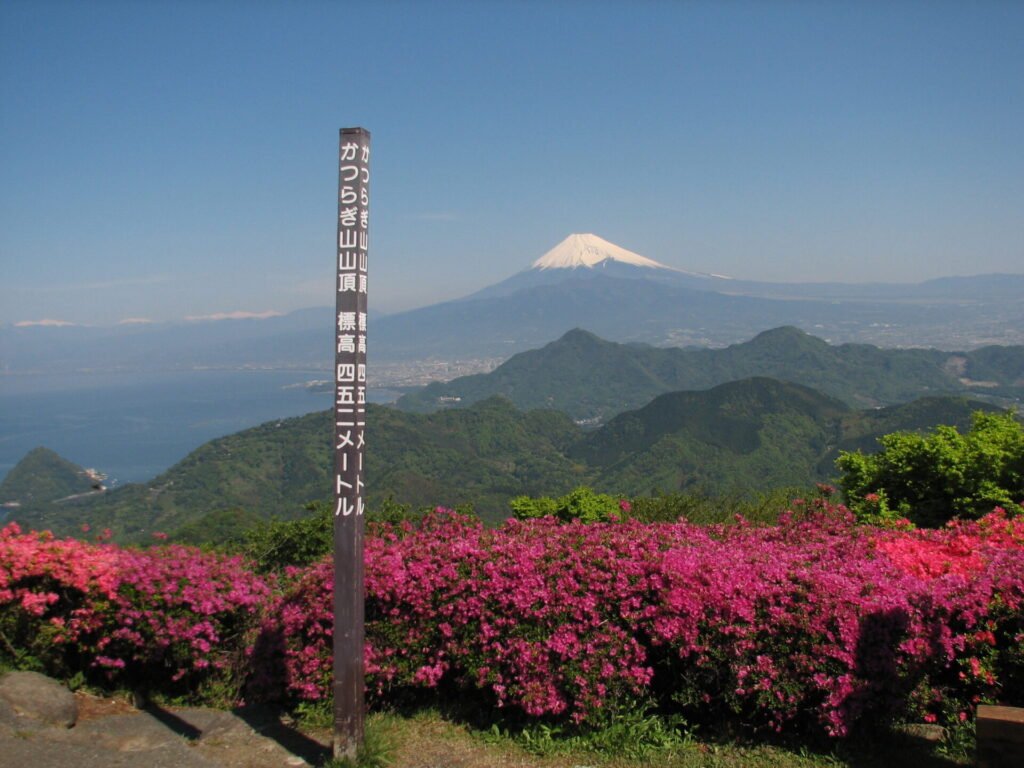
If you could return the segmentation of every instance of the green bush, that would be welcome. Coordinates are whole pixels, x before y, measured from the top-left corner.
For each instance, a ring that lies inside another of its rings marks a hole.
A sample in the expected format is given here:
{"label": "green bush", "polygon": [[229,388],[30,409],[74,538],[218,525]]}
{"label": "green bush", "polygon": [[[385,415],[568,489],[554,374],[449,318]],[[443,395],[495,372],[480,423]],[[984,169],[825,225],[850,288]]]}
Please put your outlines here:
{"label": "green bush", "polygon": [[589,488],[582,486],[559,498],[519,496],[510,501],[510,506],[517,520],[553,516],[567,522],[576,519],[586,523],[599,522],[606,522],[612,519],[617,519],[623,515],[623,503],[617,498],[607,494],[596,493]]}
{"label": "green bush", "polygon": [[[288,566],[303,566],[311,564],[332,551],[334,521],[331,503],[319,501],[308,504],[305,508],[311,514],[294,520],[273,520],[260,522],[245,532],[242,543],[236,549],[253,561],[258,572],[278,571]],[[365,517],[366,523],[384,523],[397,524],[407,521],[418,522],[431,508],[413,510],[411,505],[397,503],[389,496],[378,505],[367,510]],[[466,504],[455,509],[462,514],[472,515],[472,505]]]}
{"label": "green bush", "polygon": [[683,518],[694,524],[708,524],[735,523],[738,517],[755,524],[775,524],[782,513],[789,509],[797,509],[815,499],[827,498],[836,490],[823,484],[815,488],[790,487],[774,489],[752,497],[739,494],[717,496],[702,492],[676,492],[647,497],[637,497],[627,500],[613,495],[597,493],[586,487],[580,487],[560,498],[519,496],[508,502],[517,519],[555,517],[565,522],[577,519],[586,522],[607,522],[614,519],[631,519],[646,523],[673,523]]}
{"label": "green bush", "polygon": [[939,426],[929,434],[898,432],[879,438],[883,450],[870,456],[859,452],[842,452],[835,464],[842,473],[839,483],[849,507],[865,522],[886,523],[903,516],[916,525],[936,527],[955,517],[977,519],[997,506],[1012,507],[1024,500],[1024,429],[1013,413],[993,414],[975,412],[969,432],[963,435],[951,426]]}
{"label": "green bush", "polygon": [[823,489],[828,486],[822,486],[818,489],[811,489],[795,487],[774,489],[752,497],[736,494],[718,496],[701,492],[677,492],[631,499],[629,517],[646,523],[661,522],[673,523],[682,518],[697,525],[734,523],[738,515],[749,522],[761,524],[773,524],[777,522],[781,513],[794,506],[794,500],[808,500],[828,495]]}
{"label": "green bush", "polygon": [[243,542],[248,531],[262,522],[261,518],[253,512],[237,508],[229,508],[210,512],[197,519],[182,526],[169,536],[170,540],[177,543],[208,548],[221,547],[228,549]]}
{"label": "green bush", "polygon": [[274,520],[262,522],[246,532],[241,548],[243,553],[255,564],[257,570],[261,572],[280,570],[287,566],[300,566],[307,565],[317,560],[333,548],[333,518],[330,505],[323,502],[313,502],[305,507],[312,514],[295,520]]}

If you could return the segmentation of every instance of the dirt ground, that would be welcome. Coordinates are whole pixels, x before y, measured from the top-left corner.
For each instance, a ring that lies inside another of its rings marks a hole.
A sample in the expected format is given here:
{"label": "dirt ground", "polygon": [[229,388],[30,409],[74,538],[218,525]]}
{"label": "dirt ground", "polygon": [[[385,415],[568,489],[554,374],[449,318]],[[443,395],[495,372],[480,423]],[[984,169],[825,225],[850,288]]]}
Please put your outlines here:
{"label": "dirt ground", "polygon": [[[186,744],[189,754],[217,768],[277,768],[285,766],[321,765],[328,760],[331,732],[324,730],[301,730],[292,722],[261,713],[243,715],[209,710],[135,708],[127,698],[99,696],[77,691],[79,721],[69,734],[79,728],[106,730],[105,725],[111,725],[111,741],[120,753],[136,753],[140,759],[147,750],[139,749],[145,741],[131,731],[146,732],[153,729],[153,718],[172,731]],[[403,719],[371,717],[369,725],[384,743],[388,765],[392,768],[590,768],[578,761],[536,758],[514,748],[504,749],[474,737],[459,727],[435,717]]]}
{"label": "dirt ground", "polygon": [[[0,768],[65,768],[70,765],[80,768],[294,768],[323,765],[329,759],[330,731],[301,728],[289,718],[264,707],[229,711],[204,708],[178,708],[149,705],[139,710],[126,698],[75,692],[80,715],[74,728],[57,728],[21,720],[0,722]],[[609,755],[561,754],[538,758],[508,739],[494,742],[432,712],[410,717],[374,714],[367,719],[372,742],[383,743],[386,761],[378,764],[396,768],[636,768],[642,763]],[[661,755],[643,764],[668,768],[815,768],[847,766],[905,766],[912,762],[919,768],[951,768],[970,762],[936,756],[923,746],[848,756],[804,754],[768,746],[717,745],[697,742],[679,753]]]}

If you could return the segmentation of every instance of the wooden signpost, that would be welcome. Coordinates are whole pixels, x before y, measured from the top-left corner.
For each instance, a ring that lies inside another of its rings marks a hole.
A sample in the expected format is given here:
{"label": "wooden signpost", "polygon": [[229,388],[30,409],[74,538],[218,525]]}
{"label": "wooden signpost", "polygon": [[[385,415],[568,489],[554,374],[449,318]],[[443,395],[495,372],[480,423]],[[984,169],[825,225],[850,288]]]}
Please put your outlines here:
{"label": "wooden signpost", "polygon": [[370,133],[362,128],[345,128],[340,130],[337,244],[335,395],[334,464],[335,505],[334,510],[334,603],[333,663],[334,725],[333,750],[335,757],[355,758],[364,736],[364,568],[363,564],[364,462],[366,399],[367,269],[368,239]]}

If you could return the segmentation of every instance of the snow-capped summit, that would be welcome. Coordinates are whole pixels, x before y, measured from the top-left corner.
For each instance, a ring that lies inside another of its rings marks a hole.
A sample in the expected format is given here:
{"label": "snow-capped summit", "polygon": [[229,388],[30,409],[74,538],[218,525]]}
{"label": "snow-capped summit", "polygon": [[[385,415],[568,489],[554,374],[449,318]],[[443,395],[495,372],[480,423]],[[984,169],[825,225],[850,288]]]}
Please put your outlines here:
{"label": "snow-capped summit", "polygon": [[671,268],[609,242],[593,234],[571,234],[565,239],[533,263],[531,268],[540,270],[555,269],[575,269],[579,267],[592,268],[606,261],[618,262],[640,267],[667,269]]}
{"label": "snow-capped summit", "polygon": [[520,293],[524,296],[537,289],[551,290],[556,285],[563,291],[575,286],[579,289],[576,296],[582,296],[581,291],[594,290],[593,280],[599,288],[608,288],[614,281],[629,280],[629,287],[634,290],[641,281],[699,290],[714,290],[714,284],[720,282],[716,276],[671,267],[617,245],[593,234],[572,234],[531,264],[531,267],[500,282],[484,288],[464,298],[474,300],[498,298]]}

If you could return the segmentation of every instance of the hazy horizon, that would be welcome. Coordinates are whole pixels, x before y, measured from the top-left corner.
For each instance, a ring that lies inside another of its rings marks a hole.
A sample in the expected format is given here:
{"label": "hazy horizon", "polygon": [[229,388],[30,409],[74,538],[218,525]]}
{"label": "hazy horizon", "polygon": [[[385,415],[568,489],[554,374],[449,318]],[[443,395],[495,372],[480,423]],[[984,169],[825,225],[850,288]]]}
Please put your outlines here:
{"label": "hazy horizon", "polygon": [[572,232],[592,232],[622,247],[676,268],[772,282],[917,282],[945,276],[1021,272],[1024,261],[1024,76],[1024,6],[1008,3],[575,3],[199,4],[14,2],[0,6],[0,155],[6,183],[0,189],[0,325],[44,321],[90,325],[275,314],[333,303],[337,130],[358,124],[372,131],[370,306],[386,314],[459,297],[518,273]]}
{"label": "hazy horizon", "polygon": [[[333,296],[329,292],[323,303],[295,306],[284,311],[272,310],[260,312],[237,311],[213,313],[206,315],[188,315],[181,317],[168,317],[158,320],[146,318],[123,318],[115,322],[78,323],[50,318],[43,318],[10,322],[0,321],[0,327],[101,327],[213,322],[225,320],[258,320],[284,316],[296,312],[312,310],[334,310]],[[1024,275],[1024,268],[1012,272],[998,273],[972,273],[941,275],[920,280],[887,281],[869,280],[863,281],[835,280],[827,283],[841,285],[912,285],[937,279],[982,277],[994,275]],[[398,306],[392,309],[371,308],[372,313],[380,316],[398,314],[461,298],[487,286],[481,285],[470,288],[465,294],[433,299],[428,298],[406,306]],[[767,284],[803,284],[810,285],[825,281],[797,280],[787,281],[763,281]],[[531,269],[530,264],[523,268],[496,279],[495,283]],[[745,275],[728,275],[723,277],[745,280]],[[727,287],[728,283],[717,287]]]}

